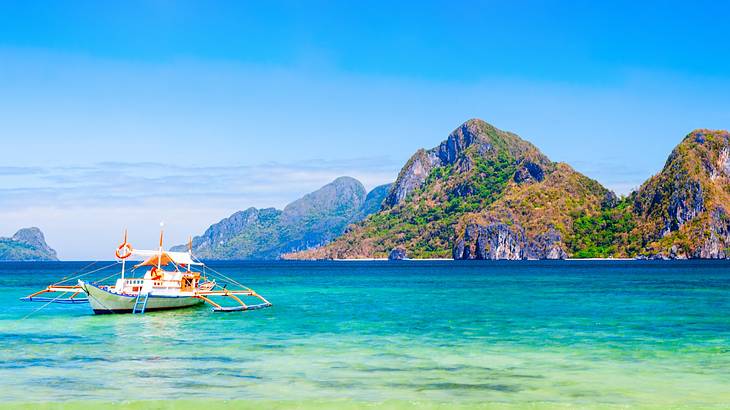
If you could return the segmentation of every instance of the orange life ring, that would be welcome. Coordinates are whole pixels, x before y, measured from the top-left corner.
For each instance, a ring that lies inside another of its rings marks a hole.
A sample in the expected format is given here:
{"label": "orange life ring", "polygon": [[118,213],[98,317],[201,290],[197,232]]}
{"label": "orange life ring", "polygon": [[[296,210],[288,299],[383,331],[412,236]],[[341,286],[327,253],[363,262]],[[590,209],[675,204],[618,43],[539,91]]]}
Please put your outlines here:
{"label": "orange life ring", "polygon": [[161,272],[157,267],[153,267],[150,272],[151,279],[154,280],[160,280],[162,277],[163,276]]}
{"label": "orange life ring", "polygon": [[[131,244],[125,242],[120,245],[115,252],[116,257],[120,259],[125,259],[131,256],[133,249],[131,245]],[[121,254],[122,250],[126,250],[124,254]]]}

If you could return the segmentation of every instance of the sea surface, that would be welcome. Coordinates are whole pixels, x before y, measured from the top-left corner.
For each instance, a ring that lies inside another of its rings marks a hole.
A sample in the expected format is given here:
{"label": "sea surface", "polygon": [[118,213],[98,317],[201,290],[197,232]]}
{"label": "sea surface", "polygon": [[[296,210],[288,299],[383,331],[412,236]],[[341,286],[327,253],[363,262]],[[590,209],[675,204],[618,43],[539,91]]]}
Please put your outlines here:
{"label": "sea surface", "polygon": [[[88,305],[64,305],[21,302],[17,299],[81,269],[92,270],[109,262],[20,263],[0,263],[0,407],[27,408],[269,408],[332,409],[365,407],[404,408],[670,408],[730,408],[730,262],[704,261],[573,261],[493,262],[415,261],[395,262],[276,262],[213,262],[211,267],[255,289],[273,303],[273,308],[249,312],[214,313],[207,306],[141,315],[93,315]],[[114,272],[108,269],[93,275],[99,279]]]}

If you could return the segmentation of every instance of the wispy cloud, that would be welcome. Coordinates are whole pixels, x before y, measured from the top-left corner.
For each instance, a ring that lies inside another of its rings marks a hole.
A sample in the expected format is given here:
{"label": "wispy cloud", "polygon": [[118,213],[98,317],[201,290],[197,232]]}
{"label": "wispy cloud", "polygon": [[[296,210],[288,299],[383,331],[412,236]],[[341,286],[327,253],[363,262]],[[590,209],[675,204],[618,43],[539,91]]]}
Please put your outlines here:
{"label": "wispy cloud", "polygon": [[59,207],[141,205],[152,200],[178,200],[189,199],[238,203],[242,207],[253,205],[260,206],[281,206],[303,194],[319,187],[342,175],[348,175],[359,179],[369,188],[381,183],[393,181],[400,165],[386,158],[353,158],[340,161],[331,161],[314,159],[292,163],[269,162],[255,165],[237,166],[206,166],[144,162],[104,162],[86,166],[58,167],[10,167],[0,168],[0,176],[3,182],[0,192],[0,209],[48,205]]}
{"label": "wispy cloud", "polygon": [[181,161],[170,165],[152,162],[103,162],[79,166],[11,167],[0,168],[0,236],[12,235],[17,229],[26,226],[38,226],[42,228],[50,245],[56,248],[62,259],[108,258],[121,230],[127,227],[138,245],[145,246],[145,239],[154,238],[159,221],[168,221],[167,234],[169,244],[181,243],[190,235],[201,233],[206,227],[238,210],[250,207],[282,207],[301,196],[316,189],[340,176],[347,175],[358,179],[368,188],[394,180],[401,164],[384,157],[362,157],[336,161],[315,159],[293,162],[268,162],[252,165],[222,166],[188,165]]}
{"label": "wispy cloud", "polygon": [[41,167],[20,167],[4,166],[0,166],[0,177],[6,176],[29,175],[33,175],[43,173],[44,171]]}

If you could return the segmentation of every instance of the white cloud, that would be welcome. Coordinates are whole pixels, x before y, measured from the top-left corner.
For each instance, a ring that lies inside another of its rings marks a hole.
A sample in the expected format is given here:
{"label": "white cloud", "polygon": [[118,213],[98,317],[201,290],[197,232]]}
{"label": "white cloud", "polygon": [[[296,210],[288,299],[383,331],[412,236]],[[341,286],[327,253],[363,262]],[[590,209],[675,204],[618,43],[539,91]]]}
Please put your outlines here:
{"label": "white cloud", "polygon": [[250,207],[281,207],[305,194],[315,190],[336,178],[345,175],[357,178],[369,189],[379,184],[390,182],[396,177],[400,165],[383,158],[355,158],[341,161],[310,160],[293,163],[268,163],[250,166],[209,166],[165,165],[143,162],[100,163],[87,166],[14,169],[10,172],[0,172],[0,210],[0,233],[10,235],[17,229],[27,226],[39,226],[46,234],[49,244],[57,250],[62,259],[110,258],[110,252],[123,227],[129,228],[132,236],[153,242],[159,221],[166,221],[171,244],[184,242],[187,236],[201,233],[207,226],[236,211]]}

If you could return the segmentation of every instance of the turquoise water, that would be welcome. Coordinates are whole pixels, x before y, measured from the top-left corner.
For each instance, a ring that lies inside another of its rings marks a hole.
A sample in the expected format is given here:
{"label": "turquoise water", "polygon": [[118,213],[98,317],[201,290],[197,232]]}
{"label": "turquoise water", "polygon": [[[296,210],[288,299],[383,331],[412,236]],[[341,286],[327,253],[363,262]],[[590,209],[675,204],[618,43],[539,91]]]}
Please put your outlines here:
{"label": "turquoise water", "polygon": [[730,262],[662,261],[440,262],[320,262],[216,263],[211,266],[254,288],[274,304],[274,308],[242,313],[215,314],[206,307],[142,315],[93,315],[87,305],[52,305],[32,314],[41,304],[19,302],[18,298],[82,267],[87,263],[0,263],[0,396],[4,405],[23,403],[73,401],[75,407],[101,402],[141,401],[159,407],[152,400],[176,399],[180,406],[208,398],[261,405],[285,401],[301,408],[327,408],[321,402],[335,401],[334,408],[379,403],[396,408],[434,404],[541,406],[649,406],[730,407]]}

